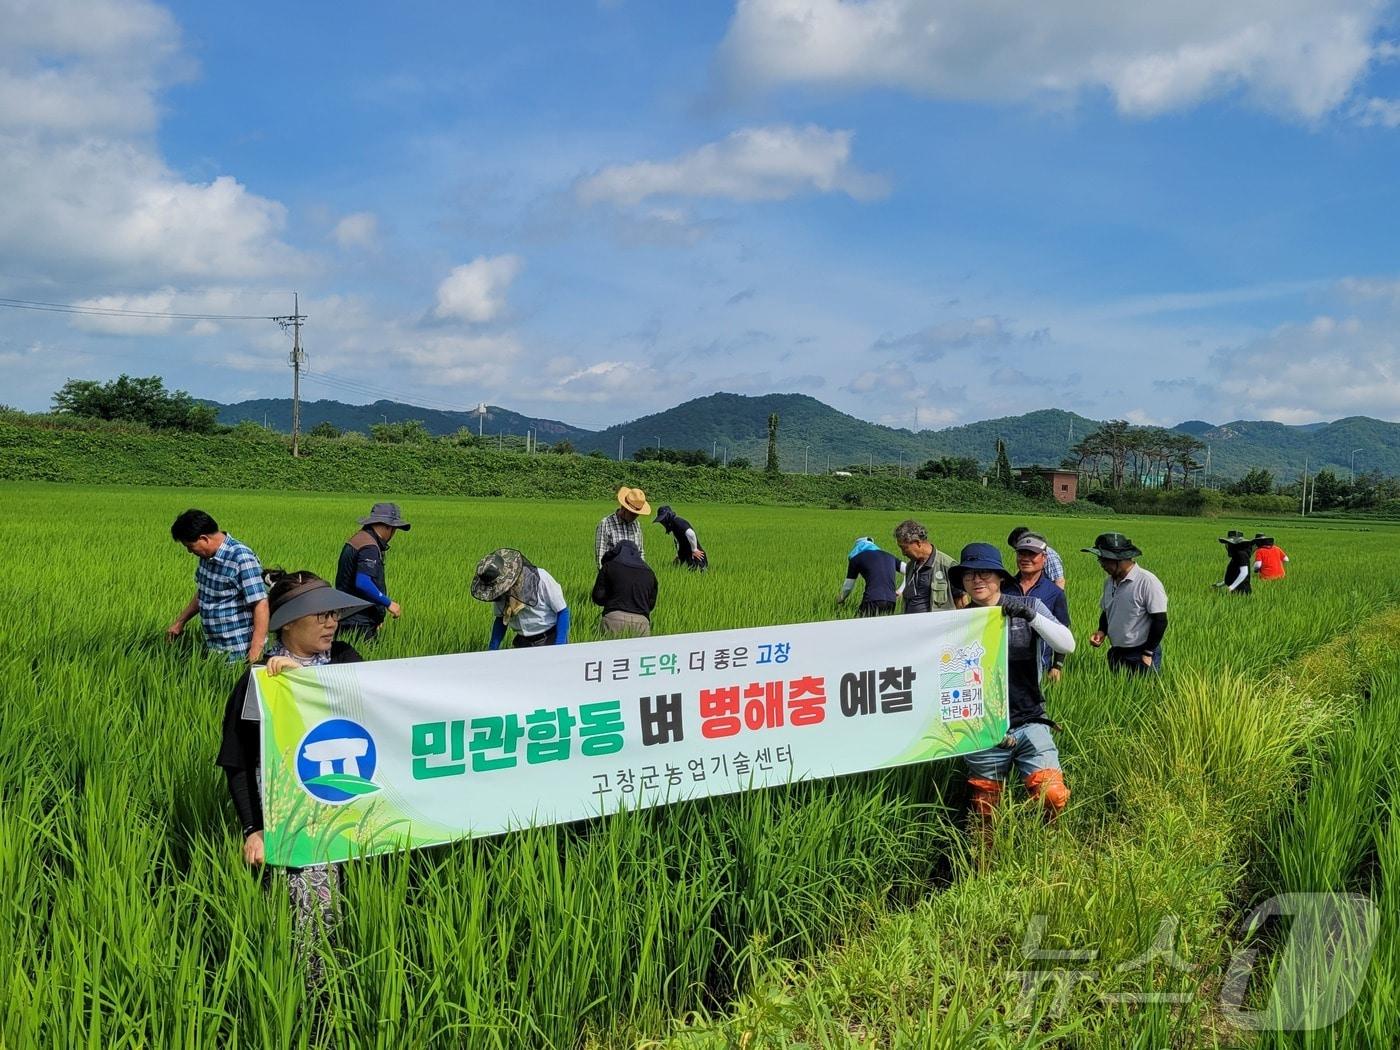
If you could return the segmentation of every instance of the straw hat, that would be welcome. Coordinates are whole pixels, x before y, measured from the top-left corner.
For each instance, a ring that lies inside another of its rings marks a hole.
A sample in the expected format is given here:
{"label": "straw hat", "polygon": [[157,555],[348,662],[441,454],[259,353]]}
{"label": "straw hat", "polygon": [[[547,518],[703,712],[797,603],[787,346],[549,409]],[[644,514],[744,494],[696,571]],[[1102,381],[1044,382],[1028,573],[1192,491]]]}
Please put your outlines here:
{"label": "straw hat", "polygon": [[651,508],[644,491],[639,488],[624,487],[618,488],[617,499],[621,508],[638,516],[645,516],[651,514]]}

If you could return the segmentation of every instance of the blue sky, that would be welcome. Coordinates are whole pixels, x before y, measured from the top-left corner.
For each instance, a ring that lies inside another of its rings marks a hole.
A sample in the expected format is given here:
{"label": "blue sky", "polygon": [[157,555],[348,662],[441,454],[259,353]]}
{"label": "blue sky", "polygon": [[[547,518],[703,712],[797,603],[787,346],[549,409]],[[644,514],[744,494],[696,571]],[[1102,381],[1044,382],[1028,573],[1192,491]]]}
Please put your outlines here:
{"label": "blue sky", "polygon": [[[1396,5],[1359,0],[1183,0],[1167,9],[1077,1],[1020,7],[945,0],[750,0],[736,4],[676,2],[163,5],[137,0],[0,0],[0,298],[176,313],[283,314],[300,292],[311,368],[305,394],[361,402],[383,395],[443,408],[479,402],[601,427],[715,391],[804,391],[862,418],[926,428],[1050,406],[1144,422],[1269,418],[1298,423],[1362,413],[1400,420],[1400,47]],[[37,410],[66,378],[161,373],[170,385],[223,401],[288,393],[287,337],[271,322],[80,316],[0,309],[0,401]]]}

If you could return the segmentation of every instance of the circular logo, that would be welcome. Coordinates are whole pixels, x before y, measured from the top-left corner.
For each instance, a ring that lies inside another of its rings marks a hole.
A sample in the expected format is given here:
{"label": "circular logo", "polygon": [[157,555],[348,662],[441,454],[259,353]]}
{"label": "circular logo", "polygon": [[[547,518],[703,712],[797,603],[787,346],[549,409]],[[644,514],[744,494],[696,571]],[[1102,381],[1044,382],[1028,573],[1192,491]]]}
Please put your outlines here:
{"label": "circular logo", "polygon": [[377,752],[373,739],[363,726],[348,719],[331,719],[314,726],[299,743],[296,759],[297,775],[303,787],[314,799],[337,806],[380,789],[371,781],[376,767]]}

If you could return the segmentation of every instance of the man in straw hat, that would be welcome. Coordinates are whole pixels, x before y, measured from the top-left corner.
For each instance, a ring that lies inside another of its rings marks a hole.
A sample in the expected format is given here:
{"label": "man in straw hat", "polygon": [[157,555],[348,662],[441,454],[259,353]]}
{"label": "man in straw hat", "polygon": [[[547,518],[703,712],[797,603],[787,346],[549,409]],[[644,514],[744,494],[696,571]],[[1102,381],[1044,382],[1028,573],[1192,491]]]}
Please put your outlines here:
{"label": "man in straw hat", "polygon": [[595,533],[595,558],[597,567],[601,567],[604,555],[617,543],[623,540],[631,541],[635,546],[639,557],[644,558],[644,546],[641,526],[638,519],[651,514],[651,508],[643,489],[624,487],[619,488],[616,496],[619,507],[613,512],[599,521]]}
{"label": "man in straw hat", "polygon": [[1099,534],[1093,546],[1081,550],[1095,555],[1106,576],[1100,604],[1101,608],[1098,629],[1090,638],[1090,644],[1097,649],[1107,639],[1110,643],[1108,662],[1111,670],[1144,673],[1159,671],[1162,659],[1161,642],[1167,628],[1167,597],[1164,587],[1156,576],[1135,563],[1142,552],[1122,533]]}
{"label": "man in straw hat", "polygon": [[1064,808],[1069,797],[1051,730],[1055,725],[1047,716],[1040,684],[1043,648],[1062,654],[1074,651],[1075,641],[1068,627],[1056,620],[1047,606],[1037,597],[1016,593],[1016,579],[1004,568],[998,548],[986,543],[972,543],[963,548],[959,562],[948,570],[953,585],[966,593],[973,607],[999,606],[1009,624],[1007,658],[1009,717],[1009,733],[999,746],[967,755],[970,815],[985,822],[995,812],[1009,771],[1014,764],[1028,793],[1041,801],[1047,819],[1054,819]]}
{"label": "man in straw hat", "polygon": [[567,644],[570,621],[570,612],[560,586],[548,572],[534,565],[517,549],[501,548],[481,559],[476,567],[471,587],[472,596],[480,601],[494,603],[495,612],[489,648],[494,651],[501,647],[507,627],[515,631],[512,648],[520,648]]}
{"label": "man in straw hat", "polygon": [[1228,560],[1223,579],[1212,586],[1226,588],[1228,593],[1243,595],[1249,595],[1251,591],[1250,578],[1251,558],[1254,542],[1237,530],[1229,530],[1226,536],[1218,540],[1226,546]]}
{"label": "man in straw hat", "polygon": [[344,619],[339,627],[342,635],[352,634],[367,640],[374,640],[388,614],[397,620],[401,613],[400,604],[389,597],[386,586],[384,560],[394,534],[398,531],[408,531],[412,526],[402,518],[399,506],[395,503],[382,502],[374,504],[368,516],[358,519],[361,528],[346,541],[339,556],[335,584],[337,589],[364,599],[369,604]]}

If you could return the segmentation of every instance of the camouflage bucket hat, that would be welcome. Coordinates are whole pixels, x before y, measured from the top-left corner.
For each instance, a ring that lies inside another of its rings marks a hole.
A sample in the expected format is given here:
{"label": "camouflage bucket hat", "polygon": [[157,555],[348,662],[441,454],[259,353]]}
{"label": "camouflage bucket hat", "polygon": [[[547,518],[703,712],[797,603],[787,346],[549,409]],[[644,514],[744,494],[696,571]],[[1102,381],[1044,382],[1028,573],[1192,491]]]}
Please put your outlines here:
{"label": "camouflage bucket hat", "polygon": [[525,562],[523,554],[518,550],[510,548],[501,548],[481,559],[477,564],[470,589],[473,597],[484,602],[493,602],[508,594],[521,578]]}

